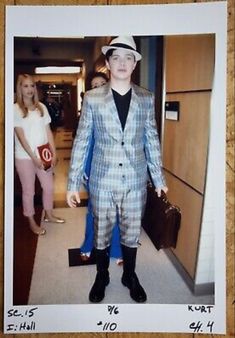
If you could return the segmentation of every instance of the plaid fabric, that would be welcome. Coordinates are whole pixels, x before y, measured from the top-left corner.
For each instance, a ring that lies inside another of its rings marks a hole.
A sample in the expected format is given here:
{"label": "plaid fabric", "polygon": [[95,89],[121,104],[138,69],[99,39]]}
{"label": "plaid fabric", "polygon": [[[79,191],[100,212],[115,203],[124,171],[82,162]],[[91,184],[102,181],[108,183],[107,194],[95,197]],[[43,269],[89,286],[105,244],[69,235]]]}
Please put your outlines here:
{"label": "plaid fabric", "polygon": [[108,84],[87,92],[84,97],[82,112],[72,151],[70,168],[68,180],[68,191],[79,191],[85,169],[86,160],[88,156],[90,140],[94,132],[94,146],[89,185],[90,189],[99,190],[111,191],[121,186],[126,189],[137,190],[145,190],[147,178],[147,168],[148,168],[155,187],[160,187],[165,185],[165,181],[162,174],[160,148],[156,127],[154,107],[154,98],[153,94],[146,90],[133,84],[132,87],[132,95],[130,106],[124,131],[122,129],[118,114],[113,98],[112,92]]}
{"label": "plaid fabric", "polygon": [[90,191],[90,196],[92,203],[92,207],[94,219],[94,246],[99,249],[104,249],[110,246],[113,227],[115,227],[117,215],[118,215],[120,231],[120,243],[129,247],[137,247],[141,228],[141,221],[146,200],[146,190],[141,191],[125,190],[107,191],[101,190],[103,191],[94,190],[96,191]]}
{"label": "plaid fabric", "polygon": [[94,144],[89,183],[90,195],[95,222],[95,248],[103,249],[110,245],[112,230],[115,224],[117,215],[119,216],[120,238],[121,243],[129,247],[137,247],[141,226],[141,220],[146,198],[147,167],[155,187],[163,187],[165,183],[161,168],[161,162],[160,147],[156,127],[154,107],[154,97],[152,93],[135,85],[132,85],[132,95],[124,132],[122,129],[113,97],[109,84],[87,92],[84,97],[82,113],[72,151],[70,168],[68,180],[68,191],[79,191],[82,180],[84,174],[92,136],[94,137]]}

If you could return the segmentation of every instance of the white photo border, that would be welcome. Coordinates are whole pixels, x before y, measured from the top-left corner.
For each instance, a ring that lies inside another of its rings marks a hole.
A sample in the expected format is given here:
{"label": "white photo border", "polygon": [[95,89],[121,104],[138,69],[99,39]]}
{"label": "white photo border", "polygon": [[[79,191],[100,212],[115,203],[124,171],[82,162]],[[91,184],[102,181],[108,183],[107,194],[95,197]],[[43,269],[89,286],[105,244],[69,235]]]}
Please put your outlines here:
{"label": "white photo border", "polygon": [[[223,1],[217,2],[183,4],[153,5],[85,6],[6,6],[5,102],[5,174],[5,230],[5,260],[4,281],[5,285],[4,300],[4,333],[12,333],[72,332],[152,332],[209,333],[224,334],[226,330],[226,277],[225,258],[226,252],[225,229],[225,159],[226,137],[226,62],[227,40],[227,2]],[[13,88],[14,70],[14,52],[13,48],[15,36],[34,37],[65,37],[126,35],[126,31],[133,36],[153,35],[216,34],[215,71],[211,107],[213,114],[210,126],[210,141],[209,164],[212,169],[210,173],[212,182],[217,187],[214,195],[215,227],[215,305],[211,307],[211,311],[205,313],[188,311],[188,305],[132,304],[114,304],[118,309],[117,313],[110,314],[107,304],[63,305],[13,306],[13,215],[14,209],[13,196],[14,192],[13,179],[13,122],[12,105],[14,94]],[[200,328],[196,331],[192,328],[201,323]],[[27,23],[22,21],[27,16]]]}

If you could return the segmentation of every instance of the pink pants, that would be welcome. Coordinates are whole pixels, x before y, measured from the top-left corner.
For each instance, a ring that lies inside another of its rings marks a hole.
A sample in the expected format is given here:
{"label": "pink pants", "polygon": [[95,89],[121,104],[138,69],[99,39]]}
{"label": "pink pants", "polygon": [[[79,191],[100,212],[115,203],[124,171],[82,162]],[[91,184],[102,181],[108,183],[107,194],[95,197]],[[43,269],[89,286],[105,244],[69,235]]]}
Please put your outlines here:
{"label": "pink pants", "polygon": [[23,210],[23,214],[28,217],[33,216],[35,213],[34,205],[35,185],[36,174],[41,184],[42,190],[42,198],[43,206],[44,210],[52,210],[53,206],[53,170],[47,171],[43,170],[36,167],[31,159],[15,159],[15,163],[16,169],[18,173],[22,187],[22,196]]}

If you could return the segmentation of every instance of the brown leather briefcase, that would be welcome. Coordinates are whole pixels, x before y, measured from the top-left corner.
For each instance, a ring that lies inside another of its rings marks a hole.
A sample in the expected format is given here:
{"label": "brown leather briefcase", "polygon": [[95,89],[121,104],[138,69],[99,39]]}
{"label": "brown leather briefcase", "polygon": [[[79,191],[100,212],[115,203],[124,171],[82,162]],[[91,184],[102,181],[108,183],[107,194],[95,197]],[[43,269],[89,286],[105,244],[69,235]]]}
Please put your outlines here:
{"label": "brown leather briefcase", "polygon": [[149,183],[147,187],[147,198],[146,207],[143,219],[142,225],[148,235],[157,249],[173,247],[174,248],[176,247],[178,234],[180,226],[181,218],[181,214],[180,209],[176,206],[171,204],[168,200],[165,193],[162,191],[161,197],[158,197],[157,193],[152,185]]}

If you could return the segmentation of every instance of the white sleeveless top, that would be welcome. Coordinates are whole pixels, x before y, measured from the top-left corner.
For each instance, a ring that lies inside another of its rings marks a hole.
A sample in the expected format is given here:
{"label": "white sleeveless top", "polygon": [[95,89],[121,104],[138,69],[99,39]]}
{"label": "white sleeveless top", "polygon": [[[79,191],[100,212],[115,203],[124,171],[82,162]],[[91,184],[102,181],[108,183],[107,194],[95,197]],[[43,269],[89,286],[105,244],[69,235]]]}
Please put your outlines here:
{"label": "white sleeveless top", "polygon": [[[42,106],[44,114],[42,117],[40,114],[40,110],[36,109],[28,113],[27,117],[23,118],[21,109],[16,102],[14,105],[14,127],[19,127],[23,129],[25,137],[35,155],[37,155],[37,147],[44,144],[48,142],[48,139],[46,129],[46,125],[51,122],[51,118],[45,105],[41,103],[39,104]],[[18,138],[15,133],[15,158],[20,159],[30,159],[30,157],[24,149],[21,144]]]}

